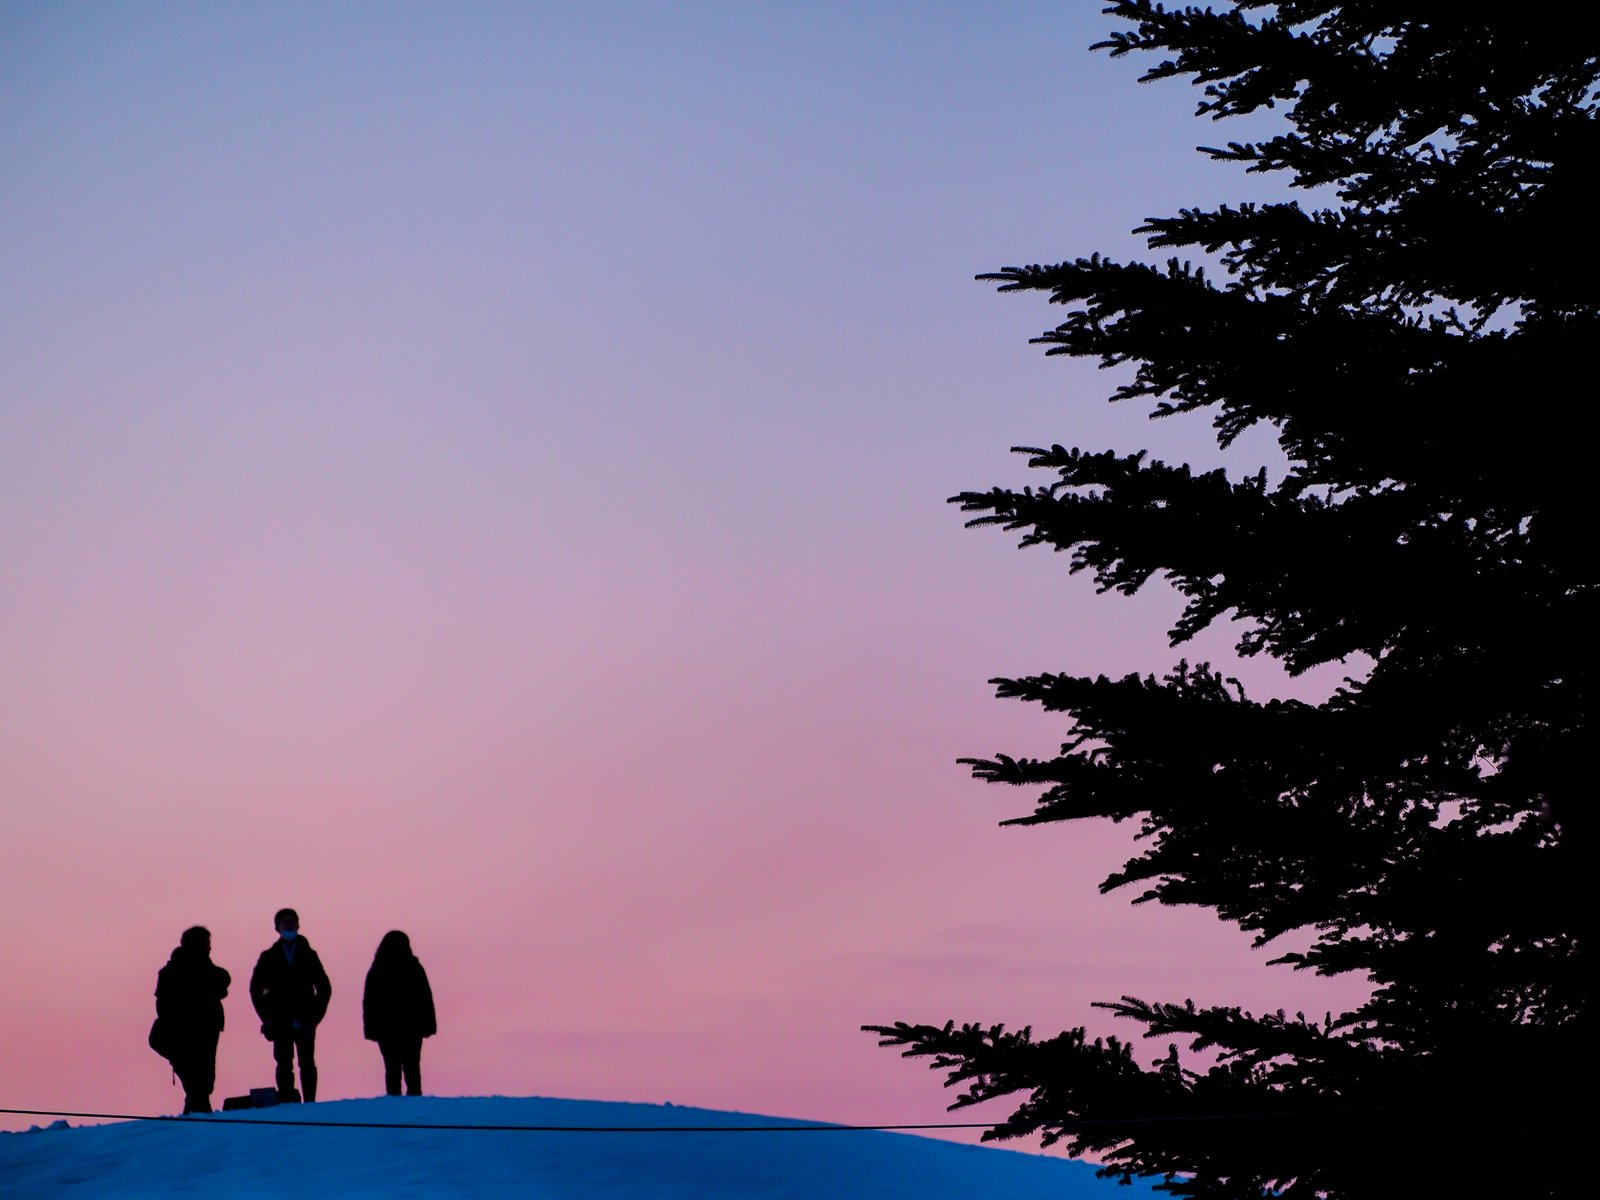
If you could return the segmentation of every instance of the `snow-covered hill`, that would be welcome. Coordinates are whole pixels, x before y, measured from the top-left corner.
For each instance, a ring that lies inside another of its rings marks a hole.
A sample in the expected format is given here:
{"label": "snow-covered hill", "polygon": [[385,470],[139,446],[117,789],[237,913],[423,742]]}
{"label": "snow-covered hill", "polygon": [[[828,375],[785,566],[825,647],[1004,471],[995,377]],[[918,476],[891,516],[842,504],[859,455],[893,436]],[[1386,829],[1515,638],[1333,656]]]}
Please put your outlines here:
{"label": "snow-covered hill", "polygon": [[[162,1122],[136,1122],[73,1128],[63,1122],[30,1132],[0,1134],[0,1192],[7,1200],[202,1197],[213,1200],[299,1196],[356,1200],[413,1197],[537,1197],[541,1200],[849,1200],[858,1199],[1136,1200],[1151,1193],[1145,1185],[1129,1190],[1095,1177],[1093,1167],[1070,1160],[886,1132],[521,1132],[416,1128],[421,1125],[694,1126],[798,1126],[804,1122],[673,1106],[536,1098],[424,1098],[350,1100]],[[322,1128],[303,1125],[311,1121],[378,1122],[412,1128]],[[247,1125],[251,1119],[292,1122],[286,1125]]]}

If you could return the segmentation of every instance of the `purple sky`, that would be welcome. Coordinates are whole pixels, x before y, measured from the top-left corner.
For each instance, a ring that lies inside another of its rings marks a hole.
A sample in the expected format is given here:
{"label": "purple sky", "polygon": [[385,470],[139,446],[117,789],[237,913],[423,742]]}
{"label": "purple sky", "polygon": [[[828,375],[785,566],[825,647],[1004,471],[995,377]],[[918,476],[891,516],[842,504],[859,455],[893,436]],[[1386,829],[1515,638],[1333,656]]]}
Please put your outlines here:
{"label": "purple sky", "polygon": [[[974,272],[1101,251],[1129,256],[1140,217],[1264,192],[1190,149],[1238,133],[1196,122],[1185,86],[1137,86],[1138,64],[1086,51],[1109,28],[1093,4],[11,4],[0,10],[0,895],[4,910],[0,1107],[173,1111],[182,1100],[145,1042],[155,973],[187,924],[205,923],[234,979],[217,1096],[271,1081],[243,985],[278,906],[294,904],[336,987],[319,1054],[327,1098],[381,1091],[377,1050],[360,1040],[360,980],[384,931],[405,928],[435,983],[442,1030],[423,1053],[428,1090],[663,1101],[838,1121],[938,1120],[947,1099],[934,1076],[856,1032],[860,1023],[952,1018],[1124,1032],[1087,1004],[1121,995],[1337,1010],[1357,987],[1292,975],[1207,914],[1139,908],[1095,888],[1128,847],[1122,828],[997,829],[1032,798],[970,781],[957,756],[1052,751],[1062,726],[991,695],[988,677],[1045,670],[1119,674],[1229,654],[1230,629],[1169,650],[1172,596],[1100,597],[1059,558],[963,526],[947,495],[1026,476],[1009,445],[1053,441],[1253,468],[1272,444],[1257,437],[1221,457],[1203,420],[1156,423],[1104,400],[1108,378],[1025,345],[1058,314],[971,281]],[[1322,697],[1341,671],[1291,680],[1257,660],[1238,669],[1253,693]]]}

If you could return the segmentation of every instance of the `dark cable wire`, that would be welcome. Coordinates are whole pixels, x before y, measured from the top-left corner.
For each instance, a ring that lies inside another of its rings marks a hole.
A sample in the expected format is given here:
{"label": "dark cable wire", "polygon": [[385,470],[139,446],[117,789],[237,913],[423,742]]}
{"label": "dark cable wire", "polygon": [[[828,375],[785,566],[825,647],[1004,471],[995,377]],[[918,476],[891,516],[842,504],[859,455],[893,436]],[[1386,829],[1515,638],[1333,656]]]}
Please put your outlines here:
{"label": "dark cable wire", "polygon": [[[205,1121],[186,1116],[0,1108],[0,1114],[169,1123],[210,1127],[271,1126],[448,1131],[574,1133],[745,1133],[846,1132],[995,1128],[997,1122],[958,1123],[954,1122],[859,1125],[844,1124],[607,1126],[423,1123],[299,1120],[228,1116],[226,1120]],[[1413,1110],[1427,1105],[1389,1105],[1263,1112],[1085,1119],[1050,1123],[1048,1128],[1066,1131],[1082,1127],[1183,1122],[1326,1116]]]}
{"label": "dark cable wire", "polygon": [[215,1125],[243,1125],[348,1128],[526,1132],[631,1133],[832,1132],[883,1130],[970,1128],[988,1128],[994,1123],[935,1123],[892,1125],[808,1125],[802,1124],[739,1126],[715,1125],[626,1126],[522,1125],[454,1123],[423,1123],[299,1120],[228,1116],[227,1121],[193,1122],[190,1116],[81,1112],[0,1108],[0,1114],[8,1114],[155,1122],[196,1123]]}

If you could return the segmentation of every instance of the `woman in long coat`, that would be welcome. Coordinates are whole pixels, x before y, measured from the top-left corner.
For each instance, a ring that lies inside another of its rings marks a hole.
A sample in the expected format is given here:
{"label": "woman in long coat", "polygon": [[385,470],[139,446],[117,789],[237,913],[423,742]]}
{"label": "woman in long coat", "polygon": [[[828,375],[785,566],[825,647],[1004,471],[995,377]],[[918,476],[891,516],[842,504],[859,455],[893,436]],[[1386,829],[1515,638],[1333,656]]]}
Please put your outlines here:
{"label": "woman in long coat", "polygon": [[231,979],[227,971],[210,960],[210,931],[197,925],[184,931],[167,964],[159,970],[155,995],[157,1019],[150,1036],[150,1045],[167,1058],[185,1091],[184,1114],[212,1112],[210,1100],[215,1084],[215,1063],[219,1037],[224,1027],[223,998],[227,996]]}
{"label": "woman in long coat", "polygon": [[436,1033],[435,1006],[426,972],[411,950],[408,936],[400,931],[389,931],[381,941],[366,979],[363,1000],[363,1023],[365,1039],[377,1042],[384,1061],[386,1094],[399,1096],[403,1076],[406,1095],[420,1095],[420,1053],[423,1039]]}

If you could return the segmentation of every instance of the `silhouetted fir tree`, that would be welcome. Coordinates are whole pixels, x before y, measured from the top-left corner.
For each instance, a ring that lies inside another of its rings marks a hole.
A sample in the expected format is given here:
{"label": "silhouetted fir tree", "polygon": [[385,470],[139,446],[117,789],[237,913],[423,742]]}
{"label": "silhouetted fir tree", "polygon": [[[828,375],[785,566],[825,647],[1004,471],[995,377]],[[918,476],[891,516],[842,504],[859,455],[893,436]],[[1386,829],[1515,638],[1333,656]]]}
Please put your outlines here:
{"label": "silhouetted fir tree", "polygon": [[[1143,79],[1192,76],[1213,119],[1284,107],[1284,133],[1203,152],[1332,197],[1329,207],[1252,203],[1147,221],[1149,245],[1202,249],[1227,269],[1220,280],[1176,259],[1161,267],[1091,258],[979,276],[1069,307],[1066,321],[1035,340],[1057,353],[1133,368],[1113,398],[1149,402],[1157,416],[1209,410],[1222,445],[1259,422],[1272,426],[1290,463],[1282,482],[1195,472],[1134,455],[1023,447],[1048,484],[955,496],[974,520],[1064,552],[1103,589],[1131,593],[1159,574],[1186,598],[1174,645],[1224,617],[1245,619],[1241,653],[1274,655],[1292,672],[1366,655],[1372,668],[1321,705],[1253,698],[1209,666],[1180,663],[1167,677],[996,679],[999,696],[1034,702],[1072,722],[1059,758],[966,760],[979,779],[1039,789],[1035,810],[1012,824],[1107,818],[1139,822],[1140,852],[1101,887],[1135,889],[1135,900],[1208,907],[1265,943],[1295,931],[1311,948],[1275,960],[1320,973],[1363,972],[1375,986],[1369,1003],[1325,1020],[1127,998],[1101,1006],[1174,1044],[1148,1068],[1125,1041],[967,1024],[866,1026],[965,1088],[955,1108],[1010,1094],[1024,1098],[986,1137],[1038,1135],[1189,1196],[1576,1195],[1590,1190],[1577,1118],[1590,1100],[1586,909],[1597,601],[1588,438],[1575,421],[1591,397],[1600,330],[1592,167],[1598,161],[1596,7],[1403,2],[1237,4],[1221,13],[1124,0],[1105,10],[1131,25],[1095,48],[1162,54]],[[1180,1060],[1178,1042],[1219,1055],[1214,1066]]]}

